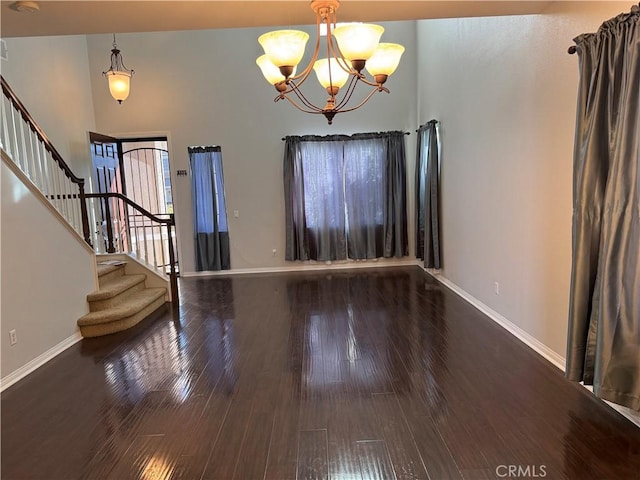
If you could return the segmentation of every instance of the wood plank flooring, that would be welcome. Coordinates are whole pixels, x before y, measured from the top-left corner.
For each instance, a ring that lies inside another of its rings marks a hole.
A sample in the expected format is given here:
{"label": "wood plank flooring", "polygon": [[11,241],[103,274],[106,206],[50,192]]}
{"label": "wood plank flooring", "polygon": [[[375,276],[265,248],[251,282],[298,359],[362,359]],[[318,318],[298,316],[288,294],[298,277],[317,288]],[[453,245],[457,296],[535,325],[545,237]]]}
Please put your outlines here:
{"label": "wood plank flooring", "polygon": [[640,430],[579,386],[565,380],[561,372],[417,267],[331,272],[180,279],[181,301],[178,310],[166,309],[130,331],[77,344],[1,394],[1,476],[2,480],[115,479],[368,480],[541,478],[579,480],[640,480]]}

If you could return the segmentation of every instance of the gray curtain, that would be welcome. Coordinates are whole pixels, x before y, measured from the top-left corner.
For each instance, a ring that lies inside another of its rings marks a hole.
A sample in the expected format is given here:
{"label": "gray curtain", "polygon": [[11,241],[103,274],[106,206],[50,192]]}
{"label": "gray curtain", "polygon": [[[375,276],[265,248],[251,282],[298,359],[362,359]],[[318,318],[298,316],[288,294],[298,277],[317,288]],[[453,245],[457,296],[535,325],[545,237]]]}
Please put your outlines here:
{"label": "gray curtain", "polygon": [[569,379],[593,385],[595,394],[602,398],[640,411],[640,54],[640,32],[638,6],[629,14],[623,14],[604,23],[597,33],[581,35],[575,39],[580,65],[580,77],[574,159],[573,249],[566,374]]}
{"label": "gray curtain", "polygon": [[440,225],[440,147],[438,131],[438,123],[435,119],[422,126],[418,129],[416,169],[415,179],[416,185],[416,256],[424,261],[424,268],[441,268]]}
{"label": "gray curtain", "polygon": [[222,168],[222,156],[220,147],[214,146],[210,147],[188,147],[191,171],[196,270],[201,271],[230,269],[230,253]]}
{"label": "gray curtain", "polygon": [[286,237],[285,260],[313,260],[324,261],[350,259],[366,259],[407,255],[406,197],[404,135],[401,131],[351,135],[285,137],[284,171]]}

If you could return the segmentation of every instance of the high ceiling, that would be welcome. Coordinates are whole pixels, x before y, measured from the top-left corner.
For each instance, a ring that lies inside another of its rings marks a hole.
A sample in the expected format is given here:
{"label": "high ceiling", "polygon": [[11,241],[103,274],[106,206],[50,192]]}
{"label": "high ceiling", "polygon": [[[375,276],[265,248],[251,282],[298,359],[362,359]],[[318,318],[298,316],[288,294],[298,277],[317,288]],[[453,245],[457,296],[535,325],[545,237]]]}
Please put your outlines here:
{"label": "high ceiling", "polygon": [[[287,25],[315,24],[315,17],[308,0],[272,1],[219,1],[215,0],[171,1],[144,0],[134,1],[73,0],[69,1],[42,0],[38,2],[40,9],[36,13],[16,12],[9,7],[14,1],[1,0],[1,37],[61,35],[164,31]],[[543,13],[552,1],[458,1],[454,0],[436,1],[382,1],[344,0],[338,11],[338,21],[380,21],[529,14]]]}

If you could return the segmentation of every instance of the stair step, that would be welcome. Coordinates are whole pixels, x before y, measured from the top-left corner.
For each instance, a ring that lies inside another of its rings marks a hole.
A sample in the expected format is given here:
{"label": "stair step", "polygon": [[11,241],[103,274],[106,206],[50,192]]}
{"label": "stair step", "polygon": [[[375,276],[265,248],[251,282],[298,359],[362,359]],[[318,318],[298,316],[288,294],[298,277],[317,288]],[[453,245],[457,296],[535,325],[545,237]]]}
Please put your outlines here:
{"label": "stair step", "polygon": [[87,302],[93,302],[110,299],[139,284],[144,282],[146,279],[146,275],[142,274],[136,274],[132,275],[122,275],[111,278],[103,285],[101,282],[100,289],[87,295]]}
{"label": "stair step", "polygon": [[109,273],[115,271],[124,266],[125,262],[112,263],[110,262],[97,262],[97,268],[98,276],[100,277]]}
{"label": "stair step", "polygon": [[103,310],[89,313],[80,318],[77,323],[84,337],[91,337],[109,334],[124,330],[132,327],[158,308],[164,304],[164,296],[167,290],[163,288],[149,288],[132,294],[120,305]]}

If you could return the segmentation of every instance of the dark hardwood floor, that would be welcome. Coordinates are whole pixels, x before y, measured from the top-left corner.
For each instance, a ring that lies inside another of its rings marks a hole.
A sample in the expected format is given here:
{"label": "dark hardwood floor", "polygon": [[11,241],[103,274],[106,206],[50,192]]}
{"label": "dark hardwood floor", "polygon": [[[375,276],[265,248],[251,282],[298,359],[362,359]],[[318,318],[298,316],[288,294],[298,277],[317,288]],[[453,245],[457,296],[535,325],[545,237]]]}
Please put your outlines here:
{"label": "dark hardwood floor", "polygon": [[34,479],[248,479],[330,479],[343,480],[396,479],[483,479],[516,478],[640,480],[640,429],[575,384],[566,381],[560,371],[415,266],[330,273],[261,275],[180,280],[181,302],[178,311],[165,310],[131,331],[77,344],[2,394],[1,476],[3,480]]}

